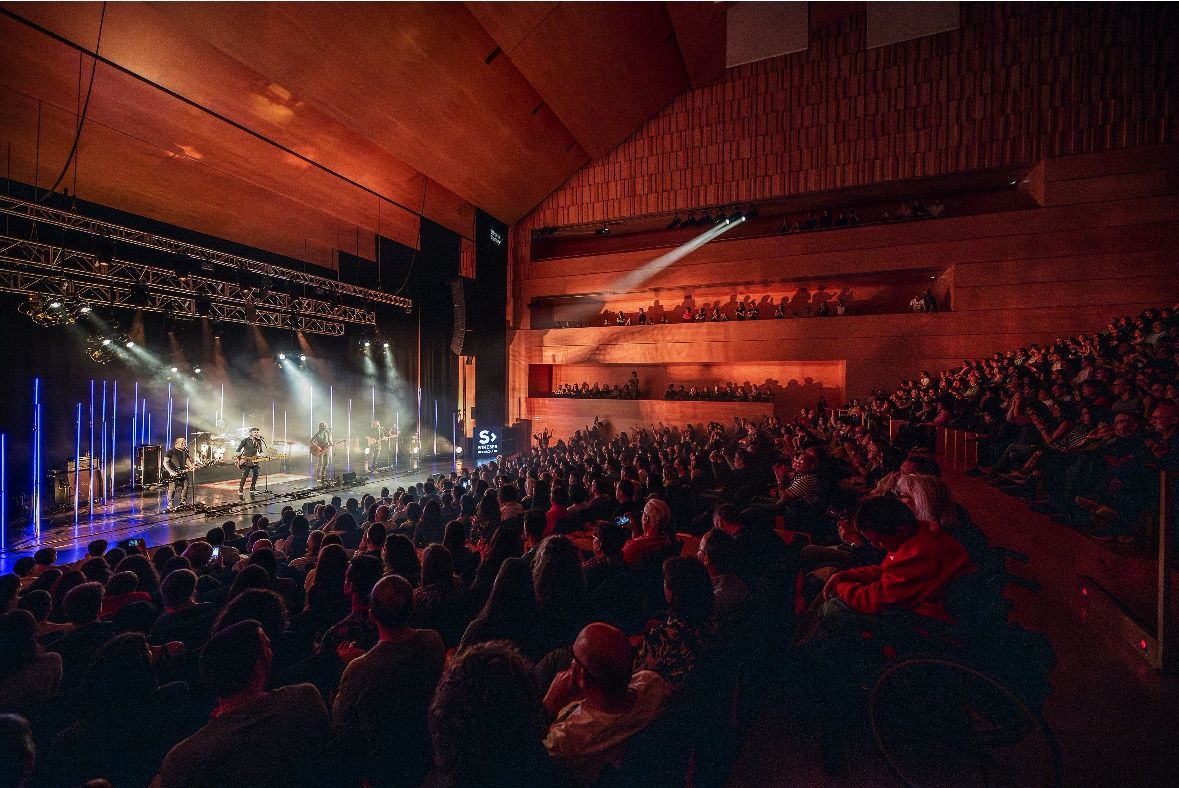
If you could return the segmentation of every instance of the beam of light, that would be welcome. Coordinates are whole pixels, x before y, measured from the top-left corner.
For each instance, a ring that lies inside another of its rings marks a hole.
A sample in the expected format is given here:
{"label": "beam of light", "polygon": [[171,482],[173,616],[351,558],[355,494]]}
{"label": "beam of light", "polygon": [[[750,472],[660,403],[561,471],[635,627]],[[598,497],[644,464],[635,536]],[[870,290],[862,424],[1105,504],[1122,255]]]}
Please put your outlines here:
{"label": "beam of light", "polygon": [[[274,399],[272,399],[272,426],[271,430],[269,434],[272,440],[274,440],[276,435],[276,403]],[[287,449],[289,455],[289,446]]]}
{"label": "beam of light", "polygon": [[189,439],[190,431],[190,397],[186,397],[185,402],[185,434],[186,446]]}
{"label": "beam of light", "polygon": [[[312,383],[308,382],[307,385],[308,409],[308,415],[312,435],[315,430],[314,413],[314,396]],[[309,448],[309,477],[314,477],[314,461]]]}
{"label": "beam of light", "polygon": [[221,429],[224,425],[224,413],[225,391],[225,384],[222,382],[220,389],[220,403],[218,415],[218,428]]}
{"label": "beam of light", "polygon": [[90,380],[89,426],[89,435],[88,452],[89,456],[88,469],[88,517],[93,518],[94,492],[94,472],[95,468],[94,455],[95,421],[95,379]]}
{"label": "beam of light", "polygon": [[394,440],[395,465],[399,465],[399,447],[400,441],[399,432],[400,434],[399,425],[399,410],[395,411],[394,426],[394,433],[398,435],[398,438]]}
{"label": "beam of light", "polygon": [[40,392],[40,377],[34,379],[33,441],[33,469],[32,490],[33,520],[35,537],[39,542],[41,534],[41,512],[42,508],[41,491],[41,454],[42,430]]}
{"label": "beam of light", "polygon": [[173,407],[172,382],[167,383],[166,427],[165,432],[165,442],[166,446],[171,447],[172,443]]}
{"label": "beam of light", "polygon": [[637,288],[665,269],[694,251],[744,222],[743,216],[734,221],[727,219],[720,224],[712,227],[697,237],[641,266],[625,276],[616,284],[615,289],[623,291]]}
{"label": "beam of light", "polygon": [[347,448],[346,471],[350,473],[352,469],[352,400],[351,396],[348,400],[347,423]]}
{"label": "beam of light", "polygon": [[434,399],[434,427],[433,450],[433,457],[436,458],[438,451],[438,429],[439,425],[438,412],[438,400]]}
{"label": "beam of light", "polygon": [[372,384],[371,388],[372,404],[372,413],[371,418],[374,422],[376,419],[376,386]]}
{"label": "beam of light", "polygon": [[81,469],[80,460],[81,431],[82,421],[82,403],[78,402],[76,406],[76,442],[74,472],[74,502],[73,511],[75,528],[79,524],[80,518],[80,473]]}
{"label": "beam of light", "polygon": [[287,412],[284,408],[284,421],[283,440],[287,450],[287,459],[286,464],[289,472],[290,450],[290,445],[288,441],[288,425]]}
{"label": "beam of light", "polygon": [[334,385],[329,385],[329,414],[328,425],[331,432],[329,443],[329,447],[330,455],[329,460],[332,476],[335,477],[334,452]]}

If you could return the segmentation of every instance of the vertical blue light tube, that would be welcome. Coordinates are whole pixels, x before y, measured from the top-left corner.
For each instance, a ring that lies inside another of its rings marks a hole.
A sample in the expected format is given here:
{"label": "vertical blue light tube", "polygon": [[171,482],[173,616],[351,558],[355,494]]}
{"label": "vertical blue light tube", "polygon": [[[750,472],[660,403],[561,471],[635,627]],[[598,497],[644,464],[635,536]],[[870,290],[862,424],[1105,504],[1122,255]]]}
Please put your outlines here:
{"label": "vertical blue light tube", "polygon": [[76,408],[76,444],[74,474],[74,522],[76,526],[80,520],[80,451],[81,435],[82,413],[82,403],[78,402]]}
{"label": "vertical blue light tube", "polygon": [[438,404],[438,400],[434,399],[434,427],[433,450],[433,456],[437,458],[437,448],[439,420]]}
{"label": "vertical blue light tube", "polygon": [[349,396],[348,403],[347,430],[347,449],[346,472],[351,472],[352,468],[351,462],[352,458],[352,398]]}
{"label": "vertical blue light tube", "polygon": [[89,488],[88,493],[88,515],[93,517],[94,489],[94,478],[95,462],[94,449],[95,427],[95,382],[93,378],[90,382],[89,423],[89,435],[88,452],[89,456],[88,471]]}
{"label": "vertical blue light tube", "polygon": [[167,386],[166,424],[165,429],[165,443],[167,447],[171,447],[172,443],[173,409],[172,382],[169,382]]}
{"label": "vertical blue light tube", "polygon": [[7,485],[6,446],[6,434],[0,433],[0,550],[6,550],[8,545],[7,536],[7,510],[8,506]]}
{"label": "vertical blue light tube", "polygon": [[102,388],[101,413],[101,442],[100,451],[101,461],[100,466],[102,479],[101,480],[103,492],[102,497],[104,504],[108,499],[107,477],[108,475],[107,470],[109,466],[108,453],[108,444],[107,439],[108,435],[107,412],[107,395],[108,381],[104,380]]}
{"label": "vertical blue light tube", "polygon": [[118,390],[117,386],[118,380],[113,380],[112,407],[112,418],[110,452],[110,468],[109,472],[110,482],[109,488],[112,498],[114,495],[116,478],[117,454],[117,412]]}
{"label": "vertical blue light tube", "polygon": [[134,492],[135,486],[135,471],[136,455],[138,420],[138,381],[134,382],[134,397],[132,402],[131,423],[131,436],[130,447],[132,468],[131,473],[131,491]]}
{"label": "vertical blue light tube", "polygon": [[33,520],[35,537],[39,542],[41,533],[41,432],[42,428],[41,417],[40,388],[40,378],[35,378],[34,385],[33,440],[33,471],[32,488]]}

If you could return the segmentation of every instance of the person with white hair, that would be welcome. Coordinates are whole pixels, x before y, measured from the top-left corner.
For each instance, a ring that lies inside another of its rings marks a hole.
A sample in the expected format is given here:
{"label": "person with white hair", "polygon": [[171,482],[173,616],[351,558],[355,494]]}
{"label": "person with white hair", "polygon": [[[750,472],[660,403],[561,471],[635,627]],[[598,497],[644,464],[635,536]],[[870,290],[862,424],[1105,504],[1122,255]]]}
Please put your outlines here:
{"label": "person with white hair", "polygon": [[668,504],[659,498],[651,498],[644,506],[641,518],[642,535],[628,541],[623,548],[623,558],[628,565],[636,565],[648,558],[664,551],[671,545],[672,537],[670,533],[672,513]]}

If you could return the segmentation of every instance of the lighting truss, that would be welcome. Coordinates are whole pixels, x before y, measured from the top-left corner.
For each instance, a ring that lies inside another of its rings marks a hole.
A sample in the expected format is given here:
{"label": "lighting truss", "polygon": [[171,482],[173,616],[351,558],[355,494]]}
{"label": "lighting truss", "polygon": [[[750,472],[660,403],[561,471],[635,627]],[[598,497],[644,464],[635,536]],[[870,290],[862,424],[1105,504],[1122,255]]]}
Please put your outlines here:
{"label": "lighting truss", "polygon": [[37,242],[0,236],[0,290],[24,294],[58,295],[89,303],[170,314],[176,317],[197,319],[197,298],[208,298],[208,318],[334,336],[343,336],[345,322],[375,325],[375,316],[372,312],[345,306],[333,306],[325,302],[273,293],[263,297],[247,294],[248,288],[195,276],[182,276],[173,271],[122,261],[102,261],[92,254],[68,250]]}
{"label": "lighting truss", "polygon": [[295,270],[269,264],[205,247],[52,208],[36,203],[0,195],[0,212],[32,221],[68,228],[112,240],[190,257],[198,263],[207,263],[291,283],[376,303],[411,309],[412,299]]}

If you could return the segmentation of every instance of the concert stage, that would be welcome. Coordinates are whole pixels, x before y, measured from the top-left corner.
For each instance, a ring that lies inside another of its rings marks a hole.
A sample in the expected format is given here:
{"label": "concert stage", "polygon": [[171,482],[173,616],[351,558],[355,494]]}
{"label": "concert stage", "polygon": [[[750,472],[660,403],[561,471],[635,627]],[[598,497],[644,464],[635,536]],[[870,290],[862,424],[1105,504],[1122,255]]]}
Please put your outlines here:
{"label": "concert stage", "polygon": [[232,479],[216,478],[205,481],[198,477],[193,499],[202,508],[163,512],[161,490],[137,490],[115,497],[105,506],[96,503],[93,516],[82,513],[75,524],[72,510],[43,520],[39,536],[31,525],[22,532],[12,534],[9,549],[0,553],[0,573],[9,571],[16,560],[47,545],[56,548],[60,562],[77,560],[85,554],[87,543],[98,538],[106,539],[113,546],[122,539],[141,538],[150,546],[203,536],[213,526],[232,520],[241,529],[249,525],[254,514],[264,514],[274,522],[285,505],[300,509],[306,503],[328,502],[334,496],[358,498],[366,492],[377,493],[383,487],[393,488],[424,480],[428,475],[439,472],[448,473],[454,467],[449,463],[424,463],[415,468],[410,464],[383,470],[371,475],[358,474],[353,483],[346,485],[341,482],[317,485],[305,474],[276,473],[259,476],[257,492],[252,496],[247,492],[244,501],[239,500],[236,474]]}

